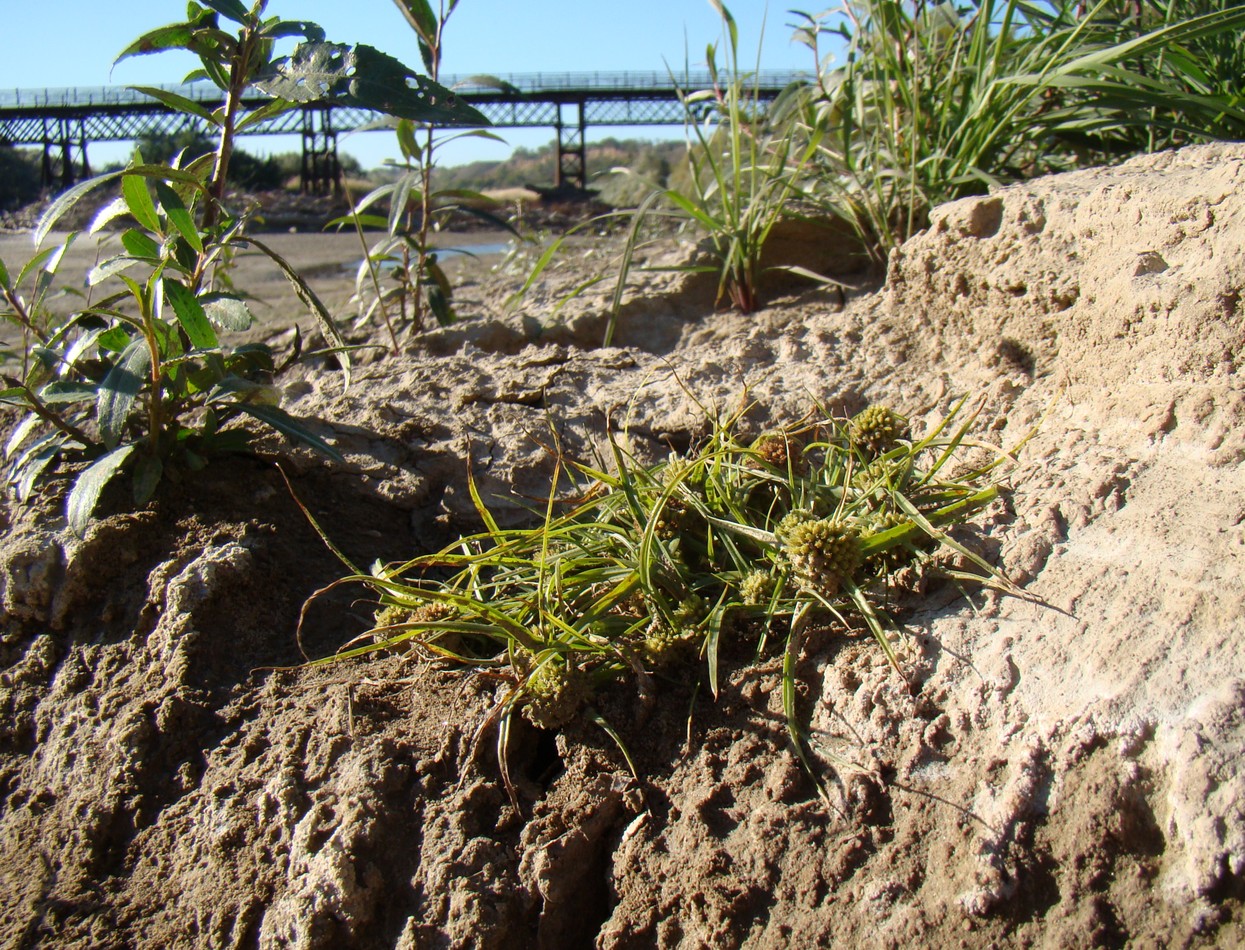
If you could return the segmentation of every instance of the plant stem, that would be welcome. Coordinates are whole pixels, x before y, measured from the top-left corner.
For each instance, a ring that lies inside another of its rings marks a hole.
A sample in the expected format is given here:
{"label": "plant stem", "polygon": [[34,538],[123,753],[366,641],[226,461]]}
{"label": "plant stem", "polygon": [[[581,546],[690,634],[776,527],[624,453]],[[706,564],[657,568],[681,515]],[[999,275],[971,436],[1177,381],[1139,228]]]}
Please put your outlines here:
{"label": "plant stem", "polygon": [[47,341],[47,335],[35,325],[19,297],[7,288],[0,288],[13,311],[10,315],[27,330],[35,335],[45,345]]}
{"label": "plant stem", "polygon": [[217,224],[225,192],[228,170],[232,154],[238,112],[241,107],[242,97],[248,82],[251,62],[255,51],[255,36],[253,25],[248,24],[243,33],[238,51],[231,64],[229,88],[226,95],[225,112],[216,154],[212,180],[209,187],[209,201],[205,209],[203,223],[204,230],[210,230]]}
{"label": "plant stem", "polygon": [[72,424],[66,421],[58,414],[49,409],[26,384],[18,384],[28,401],[31,411],[40,418],[75,440],[88,447],[96,443],[80,429]]}

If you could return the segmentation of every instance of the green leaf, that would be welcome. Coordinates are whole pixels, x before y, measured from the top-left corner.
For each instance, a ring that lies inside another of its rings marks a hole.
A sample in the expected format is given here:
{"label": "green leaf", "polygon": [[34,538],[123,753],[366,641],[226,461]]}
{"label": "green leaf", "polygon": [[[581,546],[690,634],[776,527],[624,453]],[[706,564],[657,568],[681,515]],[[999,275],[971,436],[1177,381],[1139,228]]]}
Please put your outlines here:
{"label": "green leaf", "polygon": [[203,307],[191,291],[176,281],[166,280],[164,284],[165,295],[172,305],[178,320],[187,335],[192,347],[199,350],[209,350],[217,348],[219,344],[215,333],[206,315]]}
{"label": "green leaf", "polygon": [[325,40],[324,30],[317,24],[309,21],[276,21],[262,30],[262,35],[271,39],[299,36],[310,42],[320,42]]}
{"label": "green leaf", "polygon": [[227,61],[238,50],[237,41],[227,33],[217,28],[217,13],[202,9],[192,20],[161,27],[146,33],[121,52],[114,61],[114,65],[130,57],[155,53],[176,49],[185,49],[200,56],[205,68],[219,65],[215,60],[219,59]]}
{"label": "green leaf", "polygon": [[728,32],[732,50],[737,49],[738,45],[738,39],[737,26],[734,18],[730,12],[720,0],[709,0],[710,4],[714,7],[723,21],[726,27]]}
{"label": "green leaf", "polygon": [[295,107],[295,103],[279,99],[273,99],[262,106],[250,112],[236,124],[236,132],[241,133],[253,125],[261,123]]}
{"label": "green leaf", "polygon": [[171,49],[189,49],[197,23],[185,22],[161,27],[144,34],[123,50],[114,60],[114,65],[129,57],[149,54]]}
{"label": "green leaf", "polygon": [[361,45],[354,47],[330,43],[303,43],[285,60],[274,65],[256,84],[266,94],[299,103],[329,101],[443,126],[458,125],[488,126],[485,116],[443,86],[415,72],[397,60],[369,46]]}
{"label": "green leaf", "polygon": [[80,183],[61,194],[47,209],[41,217],[33,235],[35,246],[41,245],[58,221],[88,192],[120,176],[122,172],[112,172]]}
{"label": "green leaf", "polygon": [[106,260],[91,268],[87,275],[87,285],[93,287],[133,266],[139,262],[132,256],[118,256]]}
{"label": "green leaf", "polygon": [[123,197],[118,197],[102,207],[92,220],[88,228],[88,234],[95,235],[113,221],[130,212]]}
{"label": "green leaf", "polygon": [[387,227],[389,234],[397,234],[401,228],[402,222],[416,186],[420,184],[420,173],[414,170],[405,174],[395,183],[395,187],[390,204]]}
{"label": "green leaf", "polygon": [[203,295],[199,300],[209,321],[215,326],[221,329],[236,331],[244,331],[254,324],[254,317],[244,300],[238,296],[221,293]]}
{"label": "green leaf", "polygon": [[437,33],[437,20],[427,0],[394,0],[396,5],[422,41],[430,45],[435,42]]}
{"label": "green leaf", "polygon": [[[11,458],[26,440],[40,425],[42,421],[37,414],[31,413],[16,427],[5,446],[4,453],[5,458]],[[12,405],[19,405],[25,408],[29,406],[29,399],[25,391],[20,389],[11,389],[0,393],[0,400]],[[9,396],[14,397],[10,402]]]}
{"label": "green leaf", "polygon": [[296,440],[301,441],[335,461],[344,462],[343,456],[335,449],[304,426],[301,421],[275,406],[251,403],[235,403],[234,407]]}
{"label": "green leaf", "polygon": [[[299,298],[304,303],[315,318],[330,345],[345,350],[347,345],[328,310],[320,299],[296,270],[277,252],[262,242],[252,237],[247,237],[248,242],[271,259],[283,273]],[[349,357],[343,351],[340,356],[346,385],[350,385]]]}
{"label": "green leaf", "polygon": [[97,344],[102,350],[114,352],[123,352],[130,343],[132,338],[131,334],[124,326],[116,326],[101,334],[96,340]]}
{"label": "green leaf", "polygon": [[103,456],[82,472],[77,479],[67,501],[67,517],[70,528],[77,537],[83,536],[103,489],[122,467],[138,445],[132,443],[116,449]]}
{"label": "green leaf", "polygon": [[[207,402],[234,405],[242,403],[259,404],[271,406],[279,406],[281,393],[279,388],[270,384],[258,382],[233,375],[227,375],[216,383],[207,397]],[[231,400],[224,397],[237,397]]]}
{"label": "green leaf", "polygon": [[145,180],[141,175],[124,174],[122,178],[122,191],[128,208],[137,222],[149,231],[156,232],[160,231],[159,220],[154,203]]}
{"label": "green leaf", "polygon": [[138,394],[148,380],[148,374],[151,368],[151,356],[145,339],[137,338],[127,347],[100,385],[97,415],[101,438],[110,450],[116,448],[120,441],[131,408]]}
{"label": "green leaf", "polygon": [[9,273],[2,259],[0,259],[0,287],[7,289],[12,289]]}
{"label": "green leaf", "polygon": [[122,234],[121,240],[122,244],[132,257],[153,262],[160,259],[161,250],[160,245],[147,234],[136,229],[129,229]]}
{"label": "green leaf", "polygon": [[87,384],[64,381],[58,381],[48,384],[39,394],[39,399],[46,405],[61,405],[78,403],[96,398],[97,390],[95,386]]}
{"label": "green leaf", "polygon": [[192,248],[201,255],[204,251],[203,243],[192,216],[179,195],[163,181],[155,181],[155,189],[160,205],[168,219]]}
{"label": "green leaf", "polygon": [[163,474],[163,462],[159,457],[150,455],[142,455],[135,465],[133,477],[133,495],[135,506],[141,506],[150,501]]}
{"label": "green leaf", "polygon": [[16,461],[13,467],[14,475],[20,471],[21,475],[14,487],[18,500],[24,503],[29,499],[35,483],[62,451],[64,442],[59,433],[53,433],[40,439]]}
{"label": "green leaf", "polygon": [[197,0],[205,6],[210,8],[239,24],[246,24],[248,17],[248,11],[239,0]]}
{"label": "green leaf", "polygon": [[31,274],[43,268],[56,252],[58,248],[50,247],[41,251],[28,260],[18,274],[13,286],[21,286]]}
{"label": "green leaf", "polygon": [[418,161],[422,150],[415,137],[415,125],[409,120],[400,120],[397,126],[396,133],[403,156],[408,160]]}
{"label": "green leaf", "polygon": [[222,125],[222,119],[219,118],[203,104],[199,102],[158,87],[142,86],[131,86],[130,89],[157,100],[179,112],[193,115],[204,120],[213,126],[218,127]]}

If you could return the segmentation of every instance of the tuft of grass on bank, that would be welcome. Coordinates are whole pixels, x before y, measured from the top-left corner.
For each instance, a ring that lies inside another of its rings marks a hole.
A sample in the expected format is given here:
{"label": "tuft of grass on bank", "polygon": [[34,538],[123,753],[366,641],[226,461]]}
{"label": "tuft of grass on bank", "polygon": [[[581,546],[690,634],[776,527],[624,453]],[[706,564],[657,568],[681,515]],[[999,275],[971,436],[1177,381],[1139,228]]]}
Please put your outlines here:
{"label": "tuft of grass on bank", "polygon": [[[428,555],[351,574],[337,583],[366,585],[379,600],[374,627],[358,642],[323,663],[404,645],[459,670],[488,669],[507,684],[498,708],[503,746],[511,717],[520,713],[538,727],[555,730],[583,717],[609,728],[596,708],[603,690],[622,680],[648,696],[666,684],[701,676],[718,695],[723,647],[729,642],[747,645],[758,658],[775,649],[784,653],[784,702],[791,739],[804,759],[804,730],[795,712],[795,666],[804,634],[817,625],[847,636],[869,635],[898,673],[902,671],[900,630],[886,606],[895,590],[933,574],[1019,593],[998,570],[947,532],[986,509],[1000,494],[991,476],[1011,455],[969,438],[976,414],[965,412],[963,399],[943,421],[923,436],[912,434],[907,419],[879,405],[846,420],[825,415],[742,441],[737,434],[740,415],[712,419],[712,434],[693,452],[641,466],[611,437],[612,468],[592,466],[560,458],[558,475],[534,527],[502,528],[470,485],[484,530]],[[965,465],[967,455],[986,462]]]}

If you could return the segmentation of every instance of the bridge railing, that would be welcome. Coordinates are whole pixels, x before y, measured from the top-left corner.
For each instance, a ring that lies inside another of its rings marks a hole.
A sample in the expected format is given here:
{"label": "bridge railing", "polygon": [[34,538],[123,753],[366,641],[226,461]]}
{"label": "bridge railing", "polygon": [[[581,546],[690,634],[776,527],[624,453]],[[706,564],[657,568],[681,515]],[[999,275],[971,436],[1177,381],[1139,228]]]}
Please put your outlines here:
{"label": "bridge railing", "polygon": [[[577,91],[669,91],[675,88],[704,88],[713,81],[707,69],[674,74],[656,71],[590,72],[547,72],[502,75],[493,77],[524,94]],[[157,101],[124,85],[99,87],[0,90],[0,109],[70,108],[74,107],[144,105],[152,104]],[[188,84],[163,84],[156,87],[199,102],[219,102],[222,92],[210,82]],[[770,89],[783,87],[792,82],[809,78],[807,73],[785,70],[762,70],[749,76],[749,82]],[[465,95],[497,93],[496,86],[478,76],[447,76],[442,79],[444,85],[457,89]]]}

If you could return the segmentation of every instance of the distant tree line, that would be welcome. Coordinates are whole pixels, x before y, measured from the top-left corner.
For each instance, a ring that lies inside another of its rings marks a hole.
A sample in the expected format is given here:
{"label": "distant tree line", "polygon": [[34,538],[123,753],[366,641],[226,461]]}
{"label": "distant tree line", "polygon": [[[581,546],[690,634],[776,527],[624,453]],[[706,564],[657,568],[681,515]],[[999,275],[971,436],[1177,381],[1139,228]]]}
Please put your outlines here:
{"label": "distant tree line", "polygon": [[[229,179],[234,186],[243,191],[268,191],[297,186],[297,180],[301,172],[302,156],[297,152],[282,153],[262,158],[236,148],[231,157]],[[41,152],[35,149],[0,146],[0,211],[12,211],[38,201],[43,194]],[[215,150],[215,140],[200,130],[186,129],[174,134],[149,133],[136,140],[134,154],[151,163],[165,163],[184,150],[183,164]],[[339,162],[345,175],[355,177],[364,174],[360,164],[352,155],[340,153]],[[96,170],[109,171],[122,167],[118,162]]]}
{"label": "distant tree line", "polygon": [[40,166],[41,158],[39,153],[34,150],[2,146],[0,150],[0,211],[16,210],[38,199],[40,193],[41,175]]}
{"label": "distant tree line", "polygon": [[[586,153],[589,184],[600,193],[601,201],[620,208],[638,205],[653,185],[664,187],[677,183],[684,171],[686,147],[683,142],[608,138],[589,144]],[[435,169],[436,188],[488,190],[552,184],[557,156],[555,142],[535,148],[520,147],[505,161],[481,161]],[[296,151],[261,157],[236,149],[231,160],[230,180],[239,190],[264,191],[296,187],[303,157]],[[0,210],[14,210],[37,201],[42,196],[40,151],[0,146]],[[135,154],[152,163],[167,162],[184,150],[183,164],[214,150],[214,139],[198,129],[187,129],[174,134],[148,133],[135,142]],[[359,162],[346,152],[338,155],[345,176],[355,178],[366,175]],[[383,181],[394,173],[387,167],[365,173],[374,181]],[[613,173],[618,169],[628,169],[630,174]],[[108,171],[121,166],[115,165],[98,170]]]}

